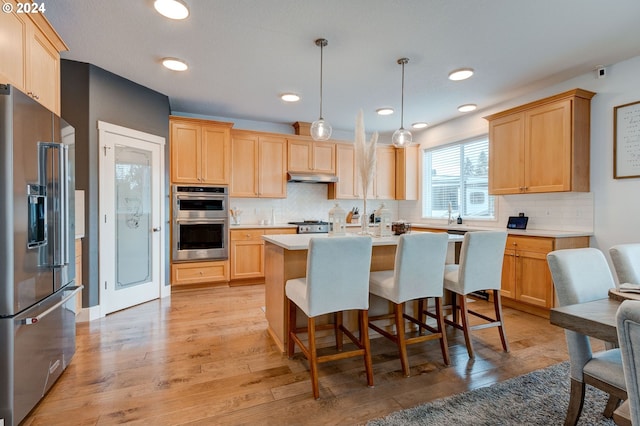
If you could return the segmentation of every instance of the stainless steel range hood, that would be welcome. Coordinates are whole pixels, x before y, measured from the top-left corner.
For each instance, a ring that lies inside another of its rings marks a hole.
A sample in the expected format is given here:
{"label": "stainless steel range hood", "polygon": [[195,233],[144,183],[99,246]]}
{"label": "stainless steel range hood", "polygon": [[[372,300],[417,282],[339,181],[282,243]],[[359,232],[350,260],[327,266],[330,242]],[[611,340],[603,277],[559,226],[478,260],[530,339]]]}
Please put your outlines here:
{"label": "stainless steel range hood", "polygon": [[312,172],[308,173],[296,172],[287,172],[287,178],[289,182],[295,182],[318,183],[327,183],[338,182],[338,178],[336,175],[327,173],[316,173]]}

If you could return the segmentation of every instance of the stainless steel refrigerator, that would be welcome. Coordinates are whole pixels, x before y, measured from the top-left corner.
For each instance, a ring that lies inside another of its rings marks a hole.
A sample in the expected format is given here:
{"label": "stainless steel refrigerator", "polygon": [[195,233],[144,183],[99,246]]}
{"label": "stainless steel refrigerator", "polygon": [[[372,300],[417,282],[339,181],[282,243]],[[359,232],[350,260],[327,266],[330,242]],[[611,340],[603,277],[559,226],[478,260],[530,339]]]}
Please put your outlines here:
{"label": "stainless steel refrigerator", "polygon": [[63,120],[11,85],[0,84],[0,425],[18,425],[51,387],[68,365],[75,352],[75,295],[81,287],[75,287],[74,210],[74,129]]}

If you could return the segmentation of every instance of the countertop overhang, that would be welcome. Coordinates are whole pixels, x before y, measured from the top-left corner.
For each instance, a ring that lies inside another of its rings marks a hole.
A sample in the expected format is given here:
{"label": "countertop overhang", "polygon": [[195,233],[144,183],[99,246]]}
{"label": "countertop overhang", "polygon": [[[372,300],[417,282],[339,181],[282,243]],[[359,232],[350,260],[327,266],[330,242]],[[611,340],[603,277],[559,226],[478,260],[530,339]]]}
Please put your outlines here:
{"label": "countertop overhang", "polygon": [[[261,237],[267,242],[288,250],[308,250],[310,238],[339,238],[325,234],[283,234],[281,235],[266,235]],[[399,236],[382,237],[372,237],[372,246],[394,246],[398,244]],[[462,242],[464,236],[458,235],[449,235],[449,242]],[[357,238],[362,238],[361,235],[348,233],[342,237]]]}

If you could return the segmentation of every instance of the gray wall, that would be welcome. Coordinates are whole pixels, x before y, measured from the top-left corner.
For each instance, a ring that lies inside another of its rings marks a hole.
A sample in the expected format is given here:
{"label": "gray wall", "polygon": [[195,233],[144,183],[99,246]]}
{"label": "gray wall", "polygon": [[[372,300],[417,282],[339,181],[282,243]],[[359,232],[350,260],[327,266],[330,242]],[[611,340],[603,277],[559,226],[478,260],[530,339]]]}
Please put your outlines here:
{"label": "gray wall", "polygon": [[[165,164],[169,165],[169,123],[170,107],[168,97],[162,94],[90,64],[67,60],[61,60],[61,116],[76,129],[76,189],[85,190],[85,236],[83,242],[83,281],[85,288],[83,292],[83,308],[99,305],[99,243],[98,236],[99,180],[98,169],[99,159],[97,122],[102,121],[156,135],[165,138]],[[168,259],[169,241],[168,226],[164,226],[166,246],[165,259]],[[169,178],[168,167],[165,171],[165,190],[168,194]],[[166,280],[165,285],[169,284],[168,260],[165,271]],[[165,211],[168,211],[168,198],[165,202]]]}

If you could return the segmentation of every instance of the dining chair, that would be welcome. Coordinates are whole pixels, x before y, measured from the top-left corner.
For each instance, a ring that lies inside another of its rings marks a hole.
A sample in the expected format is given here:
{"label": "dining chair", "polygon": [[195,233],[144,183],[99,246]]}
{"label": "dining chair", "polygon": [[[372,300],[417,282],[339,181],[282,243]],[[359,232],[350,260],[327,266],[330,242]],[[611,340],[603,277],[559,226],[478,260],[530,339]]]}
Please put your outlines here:
{"label": "dining chair", "polygon": [[[626,389],[620,352],[618,348],[593,353],[590,341],[586,335],[565,329],[570,362],[570,400],[564,425],[577,425],[584,402],[585,388],[587,384],[607,392],[610,396],[603,414],[610,419],[620,400],[626,399]],[[592,301],[608,297],[608,290],[615,287],[610,269],[602,252],[594,248],[554,250],[546,255],[555,288],[558,306],[564,306]]]}
{"label": "dining chair", "polygon": [[[369,327],[395,343],[398,348],[403,372],[406,377],[410,377],[410,371],[406,345],[439,339],[443,359],[446,366],[450,363],[442,310],[443,280],[448,244],[448,233],[425,233],[403,234],[398,239],[393,270],[370,272],[369,290],[370,294],[390,301],[393,305],[393,313],[369,317]],[[434,327],[423,322],[420,315],[424,308],[425,299],[435,298],[435,315],[436,323]],[[394,318],[395,335],[375,324],[374,321],[385,320]],[[419,326],[419,332],[414,337],[407,337],[405,329],[405,319]],[[417,310],[410,316],[405,310],[405,303],[412,300],[419,301]],[[429,334],[422,334],[422,328],[429,330]]]}
{"label": "dining chair", "polygon": [[[311,238],[308,250],[306,272],[306,277],[287,280],[285,287],[288,315],[287,325],[288,335],[287,356],[293,357],[296,343],[309,362],[313,395],[315,399],[319,399],[318,364],[355,356],[363,356],[368,387],[373,387],[373,373],[368,330],[369,278],[372,249],[372,239],[366,236]],[[316,330],[333,329],[335,334],[337,353],[318,355],[316,340]],[[358,338],[344,325],[342,311],[358,310]],[[297,307],[307,316],[307,328],[297,328]],[[319,316],[334,313],[334,320],[333,324],[317,325],[316,320]],[[347,336],[356,347],[353,351],[343,351],[343,335]],[[307,346],[303,343],[299,334],[307,332]]]}
{"label": "dining chair", "polygon": [[619,283],[621,284],[625,283],[640,284],[640,243],[629,243],[616,245],[610,248],[609,251]]}
{"label": "dining chair", "polygon": [[627,391],[627,399],[614,413],[614,421],[620,425],[640,425],[640,301],[634,300],[624,300],[616,313],[616,326],[622,359],[623,368]]}
{"label": "dining chair", "polygon": [[[447,324],[463,331],[469,357],[474,359],[475,355],[470,335],[470,331],[497,326],[504,351],[509,352],[504,326],[500,293],[501,288],[502,270],[507,233],[503,231],[475,231],[465,233],[461,248],[459,264],[450,264],[445,266],[444,281],[444,288],[456,294],[452,301],[452,320],[444,319]],[[493,291],[494,319],[488,316],[470,309],[467,296],[472,293],[483,290],[489,290]],[[484,321],[478,324],[471,325],[469,314]],[[459,309],[461,323],[459,323],[457,313]]]}

